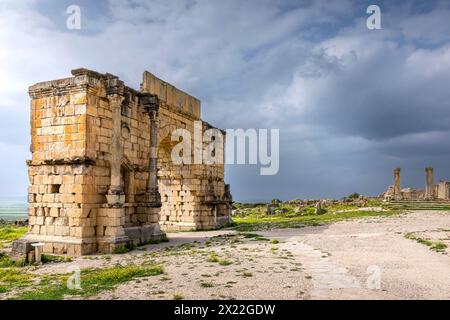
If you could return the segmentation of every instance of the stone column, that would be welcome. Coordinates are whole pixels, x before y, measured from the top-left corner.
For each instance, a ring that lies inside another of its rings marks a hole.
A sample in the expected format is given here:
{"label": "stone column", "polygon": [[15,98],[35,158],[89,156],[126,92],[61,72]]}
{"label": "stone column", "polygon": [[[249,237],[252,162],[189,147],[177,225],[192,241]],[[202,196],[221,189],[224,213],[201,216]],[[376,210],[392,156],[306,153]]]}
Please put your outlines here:
{"label": "stone column", "polygon": [[402,196],[401,195],[401,178],[400,173],[401,169],[399,168],[395,168],[394,171],[394,199],[397,200],[401,200]]}
{"label": "stone column", "polygon": [[149,170],[149,174],[150,174],[148,182],[148,191],[153,193],[158,191],[157,180],[157,138],[158,140],[157,134],[158,130],[157,129],[158,125],[157,120],[157,111],[151,111],[150,116],[150,147]]}
{"label": "stone column", "polygon": [[432,167],[429,167],[425,168],[426,175],[426,179],[425,198],[428,199],[433,199],[434,197],[434,184],[433,173],[433,169]]}
{"label": "stone column", "polygon": [[125,199],[123,187],[121,184],[121,165],[123,150],[121,142],[121,105],[124,97],[117,94],[108,95],[110,106],[112,111],[113,129],[111,145],[111,157],[110,161],[111,171],[111,181],[107,196],[108,204],[113,205],[125,203],[124,202]]}
{"label": "stone column", "polygon": [[97,222],[101,221],[97,231],[98,239],[97,245],[100,252],[112,253],[116,249],[129,243],[130,241],[124,230],[125,216],[125,210],[124,206],[125,200],[125,195],[121,180],[121,165],[123,154],[123,146],[121,142],[122,110],[122,105],[124,98],[124,84],[116,77],[111,75],[107,80],[106,90],[107,96],[112,114],[112,132],[110,158],[110,187],[106,195],[107,203],[98,209]]}
{"label": "stone column", "polygon": [[159,192],[158,186],[157,169],[157,158],[158,136],[158,120],[159,102],[157,97],[153,95],[149,94],[142,94],[141,98],[144,108],[149,115],[150,134],[149,159],[149,177],[147,185],[147,202],[152,203],[155,205],[161,205],[161,198]]}

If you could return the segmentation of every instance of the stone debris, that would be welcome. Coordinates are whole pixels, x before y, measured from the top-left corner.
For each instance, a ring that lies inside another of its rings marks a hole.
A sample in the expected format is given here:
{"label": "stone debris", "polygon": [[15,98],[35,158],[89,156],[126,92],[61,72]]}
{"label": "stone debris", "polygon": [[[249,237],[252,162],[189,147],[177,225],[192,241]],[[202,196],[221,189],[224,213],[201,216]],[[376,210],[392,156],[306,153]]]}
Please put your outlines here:
{"label": "stone debris", "polygon": [[434,170],[431,166],[424,169],[426,174],[425,179],[425,189],[401,188],[401,168],[394,168],[394,181],[393,185],[390,185],[385,193],[380,196],[387,202],[391,201],[412,200],[424,201],[443,200],[450,200],[450,181],[441,180],[438,184],[434,184]]}

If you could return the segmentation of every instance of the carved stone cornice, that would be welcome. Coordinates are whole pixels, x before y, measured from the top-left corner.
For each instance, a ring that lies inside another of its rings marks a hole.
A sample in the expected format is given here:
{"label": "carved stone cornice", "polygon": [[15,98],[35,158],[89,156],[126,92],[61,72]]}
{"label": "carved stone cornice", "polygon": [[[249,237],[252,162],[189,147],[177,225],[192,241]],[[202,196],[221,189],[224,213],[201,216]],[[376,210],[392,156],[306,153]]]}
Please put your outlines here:
{"label": "carved stone cornice", "polygon": [[118,95],[123,96],[125,91],[125,86],[123,81],[119,80],[119,78],[115,77],[111,77],[106,80],[106,93],[108,96],[113,95]]}
{"label": "carved stone cornice", "polygon": [[150,115],[154,112],[158,112],[159,110],[160,102],[157,96],[149,93],[140,93],[139,97],[143,107],[144,111],[145,112],[150,114]]}
{"label": "carved stone cornice", "polygon": [[57,159],[53,159],[38,161],[27,160],[26,162],[28,166],[52,165],[85,165],[89,166],[95,164],[95,160],[89,157],[75,157],[73,158]]}

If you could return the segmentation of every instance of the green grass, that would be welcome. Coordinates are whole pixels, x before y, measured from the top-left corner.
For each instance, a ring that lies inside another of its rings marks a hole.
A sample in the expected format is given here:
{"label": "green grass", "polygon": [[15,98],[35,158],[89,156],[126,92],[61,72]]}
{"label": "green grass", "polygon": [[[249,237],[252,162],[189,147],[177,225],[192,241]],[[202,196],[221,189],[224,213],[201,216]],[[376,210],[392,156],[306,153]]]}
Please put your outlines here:
{"label": "green grass", "polygon": [[243,232],[262,230],[266,230],[274,228],[300,228],[310,226],[319,226],[328,223],[350,219],[365,217],[386,216],[390,216],[401,213],[401,211],[352,211],[336,213],[336,210],[347,210],[345,209],[340,209],[347,206],[345,205],[334,206],[333,211],[329,208],[327,212],[321,215],[300,213],[295,215],[288,212],[287,214],[267,215],[262,211],[256,212],[243,216],[237,217],[233,217],[235,224],[234,229]]}
{"label": "green grass", "polygon": [[201,283],[200,281],[200,286],[203,288],[211,288],[215,286],[214,283],[210,282],[206,282],[202,281]]}
{"label": "green grass", "polygon": [[219,262],[219,258],[217,254],[215,253],[213,253],[209,255],[207,259],[208,262],[216,263]]}
{"label": "green grass", "polygon": [[222,266],[227,266],[233,264],[233,262],[229,260],[225,259],[219,259],[218,264]]}
{"label": "green grass", "polygon": [[445,252],[445,250],[446,250],[448,246],[445,243],[441,242],[437,242],[433,244],[430,249],[438,252]]}
{"label": "green grass", "polygon": [[419,243],[427,246],[432,250],[438,252],[445,252],[448,246],[444,243],[439,241],[435,242],[434,242],[430,240],[421,238],[413,233],[409,233],[405,234],[405,238],[409,239],[414,240]]}
{"label": "green grass", "polygon": [[60,300],[67,296],[79,296],[85,298],[91,297],[101,292],[111,290],[121,283],[125,283],[137,278],[160,275],[164,272],[162,266],[158,265],[148,266],[143,266],[132,265],[123,267],[121,266],[104,269],[87,269],[81,271],[81,290],[67,288],[67,280],[70,275],[58,275],[47,278],[46,281],[40,283],[35,290],[29,290],[19,294],[16,298],[22,300]]}
{"label": "green grass", "polygon": [[34,276],[19,269],[15,268],[2,268],[0,271],[0,293],[8,292],[14,289],[29,287],[32,283]]}
{"label": "green grass", "polygon": [[173,300],[183,300],[184,298],[185,297],[181,294],[177,294],[179,293],[173,295]]}
{"label": "green grass", "polygon": [[140,243],[139,243],[137,247],[140,247],[151,244],[158,244],[162,243],[169,242],[169,239],[167,237],[163,237],[163,238],[155,240],[150,240]]}
{"label": "green grass", "polygon": [[28,231],[28,227],[26,226],[22,227],[6,225],[7,226],[0,226],[0,241],[12,242],[20,238]]}
{"label": "green grass", "polygon": [[25,265],[24,259],[20,259],[15,261],[10,258],[9,255],[8,255],[4,253],[0,253],[0,268],[17,267],[21,267]]}
{"label": "green grass", "polygon": [[218,256],[217,253],[212,253],[208,256],[207,261],[213,263],[217,263],[222,266],[227,266],[233,264],[233,262],[227,259],[223,259]]}
{"label": "green grass", "polygon": [[41,260],[42,258],[42,263],[52,263],[67,262],[71,262],[72,260],[72,258],[70,257],[66,257],[54,255],[46,254],[42,254]]}
{"label": "green grass", "polygon": [[136,249],[137,246],[133,243],[130,242],[130,243],[116,247],[113,252],[115,254],[122,254],[127,253],[135,249]]}
{"label": "green grass", "polygon": [[262,236],[258,234],[252,233],[240,233],[240,235],[247,239],[251,239],[257,241],[269,241],[269,239],[265,238]]}

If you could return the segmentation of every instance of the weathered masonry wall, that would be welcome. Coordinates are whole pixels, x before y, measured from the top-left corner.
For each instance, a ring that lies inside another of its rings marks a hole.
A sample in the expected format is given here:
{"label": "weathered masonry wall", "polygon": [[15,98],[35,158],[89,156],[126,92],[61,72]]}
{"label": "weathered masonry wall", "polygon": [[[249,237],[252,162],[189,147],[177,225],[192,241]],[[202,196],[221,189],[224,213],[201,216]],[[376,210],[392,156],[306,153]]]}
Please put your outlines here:
{"label": "weathered masonry wall", "polygon": [[[145,71],[141,91],[156,95],[160,101],[158,145],[158,183],[161,196],[163,200],[160,221],[162,229],[170,230],[211,229],[226,225],[230,222],[231,206],[231,196],[229,188],[224,182],[224,161],[219,164],[210,165],[200,164],[191,164],[175,165],[171,160],[171,151],[174,144],[171,140],[171,134],[175,129],[180,128],[188,130],[194,139],[194,126],[196,121],[200,121],[201,107],[200,101]],[[212,127],[208,124],[203,122],[201,133]],[[195,151],[192,147],[192,159]]]}
{"label": "weathered masonry wall", "polygon": [[40,83],[30,87],[31,111],[32,159],[28,161],[30,185],[29,190],[29,231],[25,237],[16,243],[14,249],[20,252],[27,251],[31,242],[45,242],[44,252],[60,254],[80,255],[95,252],[112,252],[117,248],[130,243],[143,243],[163,238],[165,234],[160,229],[160,222],[165,228],[184,229],[199,229],[220,227],[229,221],[231,197],[223,180],[224,170],[223,165],[173,165],[170,160],[170,153],[164,140],[172,128],[193,128],[194,121],[200,119],[200,101],[183,93],[183,98],[191,103],[180,108],[169,99],[176,97],[180,101],[177,89],[165,83],[174,93],[158,91],[151,84],[159,81],[149,73],[145,73],[141,91],[137,91],[124,85],[117,77],[109,74],[101,74],[85,69],[73,70],[71,78]]}

